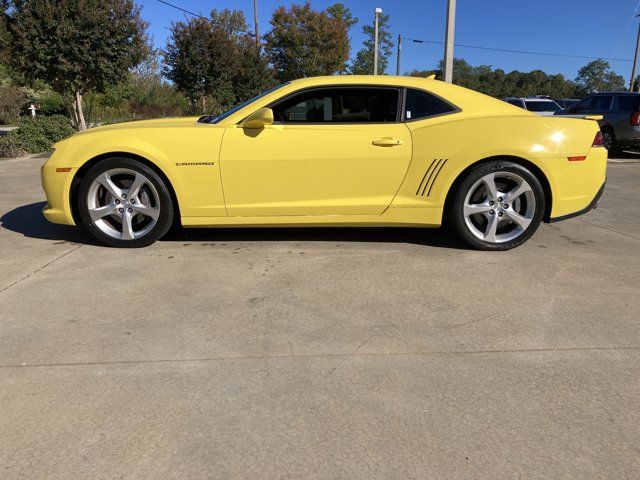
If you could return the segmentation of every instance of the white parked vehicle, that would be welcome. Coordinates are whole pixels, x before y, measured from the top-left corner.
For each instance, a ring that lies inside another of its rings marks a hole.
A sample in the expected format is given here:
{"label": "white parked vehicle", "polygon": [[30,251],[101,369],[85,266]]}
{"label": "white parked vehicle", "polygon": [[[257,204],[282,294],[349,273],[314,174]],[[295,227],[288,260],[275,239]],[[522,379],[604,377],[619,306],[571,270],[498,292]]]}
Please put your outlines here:
{"label": "white parked vehicle", "polygon": [[503,100],[511,104],[543,116],[553,116],[555,112],[563,109],[554,101],[545,97],[508,97]]}

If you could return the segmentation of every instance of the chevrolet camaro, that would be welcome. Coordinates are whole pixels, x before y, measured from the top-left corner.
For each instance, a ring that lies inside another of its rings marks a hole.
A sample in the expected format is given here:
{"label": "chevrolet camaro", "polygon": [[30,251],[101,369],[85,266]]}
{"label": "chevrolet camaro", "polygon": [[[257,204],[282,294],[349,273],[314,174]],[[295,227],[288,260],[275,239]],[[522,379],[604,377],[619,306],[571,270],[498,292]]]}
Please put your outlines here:
{"label": "chevrolet camaro", "polygon": [[333,76],[295,80],[271,89],[220,115],[130,122],[89,129],[58,142],[42,169],[42,181],[47,200],[43,215],[53,223],[85,226],[101,243],[119,247],[145,247],[165,235],[175,222],[185,227],[268,226],[398,226],[437,227],[446,222],[469,247],[486,250],[505,250],[518,246],[532,236],[542,221],[556,221],[586,212],[596,205],[604,187],[607,157],[595,115],[578,118],[543,117],[482,94],[430,78],[379,76]]}

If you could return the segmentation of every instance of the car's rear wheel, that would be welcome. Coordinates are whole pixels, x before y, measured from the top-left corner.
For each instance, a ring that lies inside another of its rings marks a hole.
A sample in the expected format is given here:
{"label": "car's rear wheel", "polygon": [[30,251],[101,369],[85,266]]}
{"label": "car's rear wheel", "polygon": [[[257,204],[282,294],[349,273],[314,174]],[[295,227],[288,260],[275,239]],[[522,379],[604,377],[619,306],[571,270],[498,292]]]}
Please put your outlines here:
{"label": "car's rear wheel", "polygon": [[165,235],[171,226],[174,212],[171,196],[165,183],[156,172],[143,163],[127,158],[110,158],[101,161],[89,169],[80,184],[78,198],[78,208],[81,219],[88,230],[101,242],[114,247],[140,247],[149,245]]}
{"label": "car's rear wheel", "polygon": [[603,145],[610,153],[614,154],[618,152],[618,148],[616,144],[615,134],[614,134],[613,130],[607,127],[603,127],[601,131],[602,135],[602,141]]}
{"label": "car's rear wheel", "polygon": [[474,248],[482,250],[508,250],[521,244],[531,237],[541,223],[545,209],[545,200],[544,191],[537,177],[528,169],[516,163],[504,161],[491,161],[472,168],[464,178],[455,192],[448,214],[451,226],[461,239]]}

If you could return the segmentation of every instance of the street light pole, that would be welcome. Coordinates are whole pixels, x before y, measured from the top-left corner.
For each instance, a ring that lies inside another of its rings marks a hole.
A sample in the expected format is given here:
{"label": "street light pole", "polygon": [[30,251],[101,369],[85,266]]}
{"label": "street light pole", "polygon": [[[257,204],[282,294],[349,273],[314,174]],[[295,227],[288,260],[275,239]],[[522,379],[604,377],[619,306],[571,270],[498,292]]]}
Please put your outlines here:
{"label": "street light pole", "polygon": [[255,33],[255,41],[258,52],[260,51],[260,38],[259,34],[258,13],[258,9],[257,0],[253,0],[254,19]]}
{"label": "street light pole", "polygon": [[444,57],[444,81],[452,84],[453,76],[454,45],[455,16],[456,0],[448,0],[447,11]]}
{"label": "street light pole", "polygon": [[379,37],[378,33],[379,29],[379,16],[382,12],[381,8],[377,7],[374,11],[374,69],[373,74],[376,75],[378,74],[378,59]]}
{"label": "street light pole", "polygon": [[[637,64],[637,60],[639,47],[640,43],[640,23],[639,21],[638,27],[638,31],[636,44],[634,56],[633,61],[632,71],[631,75],[629,91],[633,92],[634,88],[634,84]],[[636,17],[636,18],[640,16],[640,14],[639,13]]]}
{"label": "street light pole", "polygon": [[400,61],[401,57],[402,41],[402,35],[400,34],[398,36],[397,45],[397,49],[396,70],[396,75],[400,76]]}

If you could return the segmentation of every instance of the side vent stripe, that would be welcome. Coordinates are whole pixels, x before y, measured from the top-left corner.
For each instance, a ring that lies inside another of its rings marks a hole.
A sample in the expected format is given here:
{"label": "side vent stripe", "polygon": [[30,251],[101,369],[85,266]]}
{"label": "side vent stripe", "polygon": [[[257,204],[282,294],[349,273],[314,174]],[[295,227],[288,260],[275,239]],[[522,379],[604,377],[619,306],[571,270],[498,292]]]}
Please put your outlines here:
{"label": "side vent stripe", "polygon": [[422,190],[420,193],[421,196],[424,196],[425,192],[427,189],[430,183],[435,172],[438,168],[440,164],[443,160],[439,158],[435,164],[434,168],[432,169]]}
{"label": "side vent stripe", "polygon": [[416,196],[425,196],[425,191],[427,197],[429,196],[437,178],[440,172],[446,163],[448,159],[444,159],[434,159],[431,163],[424,175],[416,192]]}
{"label": "side vent stripe", "polygon": [[432,189],[435,183],[435,181],[439,174],[442,169],[447,161],[447,159],[445,159],[440,165],[440,166],[433,179],[429,188],[426,196],[429,197]]}
{"label": "side vent stripe", "polygon": [[431,163],[428,168],[425,172],[424,176],[423,176],[418,188],[416,192],[416,196],[420,195],[420,191],[421,191],[426,178],[436,162],[435,158]]}

